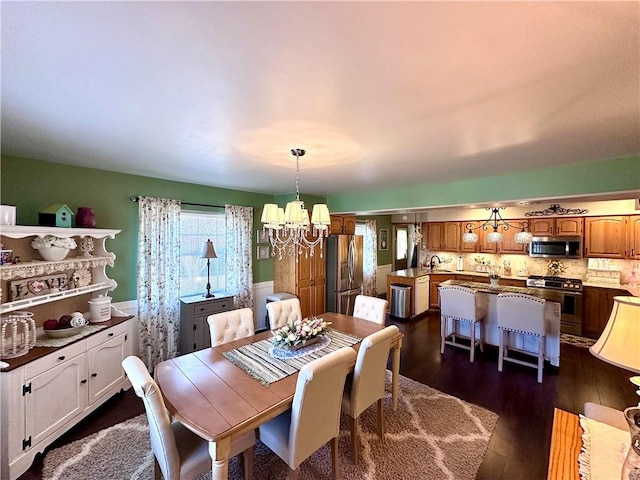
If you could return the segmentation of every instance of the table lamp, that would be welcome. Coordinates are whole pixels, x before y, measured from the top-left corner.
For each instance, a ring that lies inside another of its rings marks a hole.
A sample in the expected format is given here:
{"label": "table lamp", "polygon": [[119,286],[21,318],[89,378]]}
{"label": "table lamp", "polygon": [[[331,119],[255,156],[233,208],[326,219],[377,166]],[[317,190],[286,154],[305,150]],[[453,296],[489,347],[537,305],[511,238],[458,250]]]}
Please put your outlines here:
{"label": "table lamp", "polygon": [[203,257],[207,259],[207,286],[206,284],[207,293],[203,296],[207,298],[215,297],[210,291],[211,287],[210,282],[210,258],[218,258],[212,242],[209,238],[206,242]]}
{"label": "table lamp", "polygon": [[[609,319],[600,337],[593,346],[589,349],[592,354],[603,361],[640,374],[640,297],[614,297],[614,305]],[[637,406],[625,409],[624,415],[629,427],[631,435],[631,446],[622,468],[622,480],[632,480],[640,477],[640,401]],[[633,384],[640,387],[640,375],[630,378]],[[635,392],[640,394],[640,389]]]}

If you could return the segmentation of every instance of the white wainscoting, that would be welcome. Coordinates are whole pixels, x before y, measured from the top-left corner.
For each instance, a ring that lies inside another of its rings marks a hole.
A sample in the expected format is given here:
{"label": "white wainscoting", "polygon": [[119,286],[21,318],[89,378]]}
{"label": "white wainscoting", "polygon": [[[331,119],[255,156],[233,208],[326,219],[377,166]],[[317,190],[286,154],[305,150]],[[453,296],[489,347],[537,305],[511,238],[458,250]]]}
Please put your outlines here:
{"label": "white wainscoting", "polygon": [[132,320],[132,335],[131,342],[132,354],[139,357],[139,332],[137,304],[137,300],[130,300],[127,301],[112,303],[112,314],[114,314],[113,309],[117,309],[118,311],[127,315],[133,315],[134,317]]}
{"label": "white wainscoting", "polygon": [[377,275],[376,290],[378,295],[386,294],[387,288],[387,275],[391,273],[392,269],[391,263],[386,265],[377,265],[376,277]]}
{"label": "white wainscoting", "polygon": [[266,308],[266,297],[274,292],[273,289],[273,281],[265,281],[267,282],[253,283],[253,301],[254,323],[256,330],[267,328],[267,324],[266,317],[267,313]]}

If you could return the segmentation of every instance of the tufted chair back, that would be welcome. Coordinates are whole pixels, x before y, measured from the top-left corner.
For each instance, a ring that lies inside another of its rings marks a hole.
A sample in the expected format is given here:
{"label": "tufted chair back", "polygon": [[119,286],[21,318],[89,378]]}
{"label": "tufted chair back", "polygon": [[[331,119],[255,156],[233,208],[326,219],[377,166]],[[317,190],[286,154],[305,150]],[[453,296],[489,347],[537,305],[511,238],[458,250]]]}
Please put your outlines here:
{"label": "tufted chair back", "polygon": [[545,320],[544,316],[545,304],[545,300],[529,295],[513,293],[500,293],[497,298],[497,307],[498,327],[502,329],[533,334],[539,336],[545,336]]}
{"label": "tufted chair back", "polygon": [[466,321],[474,322],[483,317],[486,312],[486,306],[479,302],[475,290],[466,287],[458,286],[439,286],[441,315],[447,317],[452,317],[458,319],[462,319]]}
{"label": "tufted chair back", "polygon": [[388,301],[383,299],[362,295],[358,295],[355,299],[353,316],[364,319],[383,325],[385,324]]}
{"label": "tufted chair back", "polygon": [[299,298],[290,299],[267,303],[266,306],[269,319],[270,329],[273,330],[280,328],[286,324],[291,319],[302,319],[300,303]]}
{"label": "tufted chair back", "polygon": [[211,345],[215,346],[254,335],[255,333],[253,314],[251,308],[244,308],[211,315],[208,316],[207,321],[209,325],[211,340]]}

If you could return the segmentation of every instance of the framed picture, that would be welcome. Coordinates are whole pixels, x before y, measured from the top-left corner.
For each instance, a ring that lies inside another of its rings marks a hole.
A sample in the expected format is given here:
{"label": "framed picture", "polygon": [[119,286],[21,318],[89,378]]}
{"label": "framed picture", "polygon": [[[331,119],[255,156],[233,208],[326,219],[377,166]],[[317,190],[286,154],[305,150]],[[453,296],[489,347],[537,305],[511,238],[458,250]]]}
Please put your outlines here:
{"label": "framed picture", "polygon": [[260,229],[256,231],[256,243],[260,244],[261,243],[268,243],[269,241],[268,232],[263,230],[264,229]]}
{"label": "framed picture", "polygon": [[378,248],[380,250],[388,250],[389,246],[388,235],[388,229],[381,229],[379,230],[378,239],[378,243],[379,241]]}
{"label": "framed picture", "polygon": [[259,260],[268,259],[270,255],[270,249],[269,245],[258,245],[257,248],[257,259]]}

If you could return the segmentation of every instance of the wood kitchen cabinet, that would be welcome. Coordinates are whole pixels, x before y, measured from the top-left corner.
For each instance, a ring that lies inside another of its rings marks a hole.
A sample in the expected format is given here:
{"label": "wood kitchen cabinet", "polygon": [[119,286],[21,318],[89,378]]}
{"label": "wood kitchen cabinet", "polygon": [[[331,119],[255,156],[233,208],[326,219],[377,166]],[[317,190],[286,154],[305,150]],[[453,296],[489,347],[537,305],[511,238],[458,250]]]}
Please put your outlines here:
{"label": "wood kitchen cabinet", "polygon": [[535,236],[582,236],[584,228],[584,217],[577,217],[557,218],[553,217],[551,218],[535,218],[521,221],[529,221],[529,231]]}
{"label": "wood kitchen cabinet", "polygon": [[[466,253],[477,253],[479,250],[479,242],[471,243],[463,242],[461,239],[460,244],[460,251]],[[461,222],[461,235],[468,232],[469,230],[466,226],[470,225],[472,231],[480,235],[479,230],[475,229],[480,226],[480,222],[476,221],[470,222]]]}
{"label": "wood kitchen cabinet", "polygon": [[640,215],[629,216],[628,220],[627,231],[628,231],[627,250],[627,258],[634,259],[640,259]]}
{"label": "wood kitchen cabinet", "polygon": [[207,319],[208,315],[229,311],[234,309],[233,296],[224,294],[210,298],[205,298],[201,295],[196,296],[183,297],[179,300],[181,304],[179,354],[185,354],[211,347],[211,342],[210,331]]}
{"label": "wood kitchen cabinet", "polygon": [[453,252],[459,253],[462,234],[460,222],[428,222],[423,224],[423,231],[426,233],[424,241],[429,251],[434,252],[440,251]]}
{"label": "wood kitchen cabinet", "polygon": [[584,251],[585,257],[608,258],[625,258],[626,254],[627,241],[626,232],[629,217],[625,216],[609,216],[605,217],[586,217],[585,222]]}
{"label": "wood kitchen cabinet", "polygon": [[497,253],[497,243],[491,243],[487,241],[487,237],[489,233],[493,232],[493,227],[487,225],[487,229],[481,228],[476,231],[479,236],[479,253],[490,253],[494,254]]}
{"label": "wood kitchen cabinet", "polygon": [[326,310],[326,255],[321,255],[320,247],[316,245],[313,256],[309,255],[305,258],[304,254],[295,257],[285,256],[280,260],[274,258],[274,292],[287,292],[295,295],[300,299],[302,317],[323,314]]}
{"label": "wood kitchen cabinet", "polygon": [[440,284],[448,280],[455,279],[457,275],[449,274],[430,274],[429,289],[429,309],[440,309],[439,300],[439,292],[438,288]]}
{"label": "wood kitchen cabinet", "polygon": [[515,235],[523,229],[517,227],[527,220],[523,219],[516,219],[507,221],[511,224],[516,226],[511,226],[505,230],[501,226],[499,230],[504,236],[504,241],[497,246],[497,253],[502,254],[528,254],[528,244],[524,244],[516,243],[514,239]]}
{"label": "wood kitchen cabinet", "polygon": [[329,234],[347,234],[351,235],[355,234],[356,224],[356,220],[355,216],[339,215],[331,215],[330,217],[331,221]]}
{"label": "wood kitchen cabinet", "polygon": [[422,229],[425,231],[424,235],[424,241],[428,250],[432,252],[441,251],[443,246],[444,228],[444,222],[428,222],[422,225],[427,227]]}
{"label": "wood kitchen cabinet", "polygon": [[614,301],[612,300],[617,296],[628,296],[629,292],[625,290],[608,288],[585,286],[583,289],[583,313],[582,334],[587,337],[595,339],[599,338],[605,327],[612,310]]}

